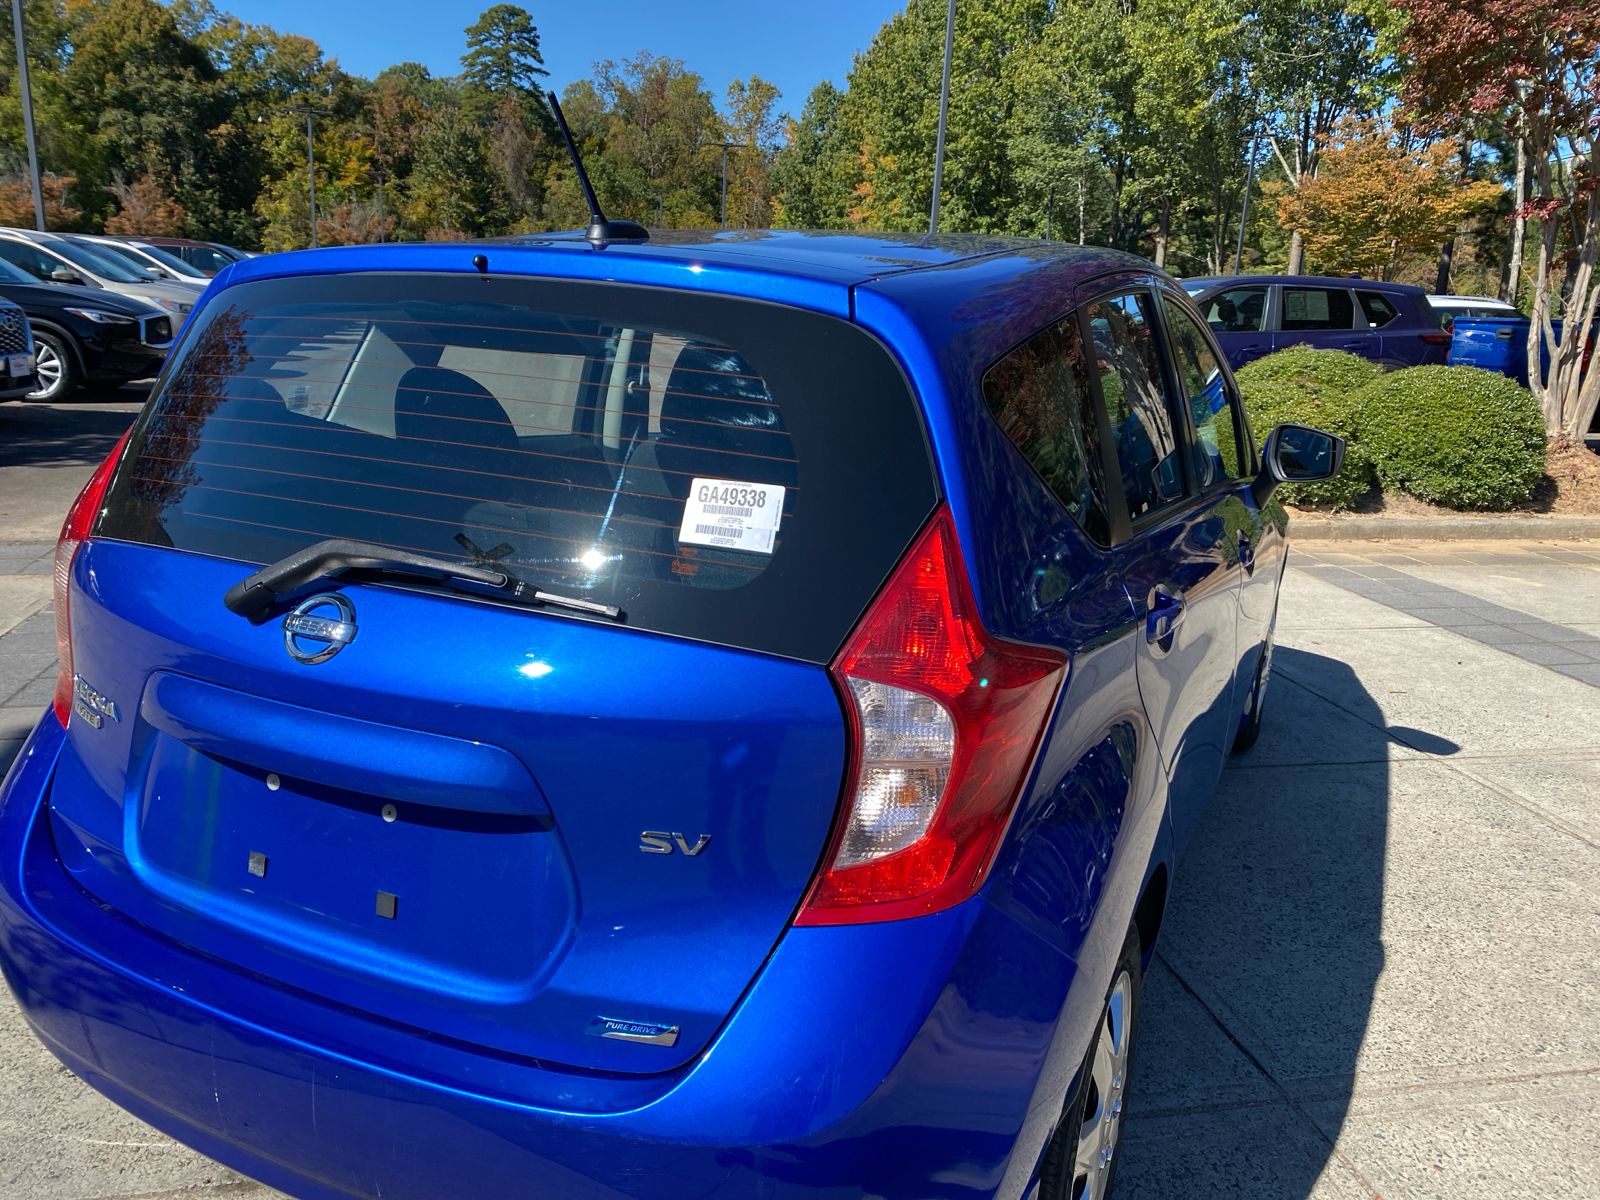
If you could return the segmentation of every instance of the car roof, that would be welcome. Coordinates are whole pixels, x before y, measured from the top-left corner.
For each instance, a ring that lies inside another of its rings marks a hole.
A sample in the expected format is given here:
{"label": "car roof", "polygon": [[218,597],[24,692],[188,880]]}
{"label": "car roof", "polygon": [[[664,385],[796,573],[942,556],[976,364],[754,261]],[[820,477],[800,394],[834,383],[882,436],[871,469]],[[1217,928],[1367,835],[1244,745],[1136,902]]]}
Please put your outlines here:
{"label": "car roof", "polygon": [[1446,306],[1471,306],[1486,305],[1514,310],[1515,306],[1496,298],[1480,296],[1454,295],[1432,295],[1428,297],[1431,304]]}
{"label": "car roof", "polygon": [[[706,291],[720,290],[707,275],[719,268],[737,274],[758,274],[846,287],[911,272],[957,270],[980,262],[1053,263],[1084,279],[1113,268],[1155,270],[1146,260],[1104,248],[999,235],[785,230],[673,230],[653,232],[649,241],[592,244],[579,232],[513,236],[460,242],[414,242],[340,247],[257,256],[230,265],[226,282],[354,270],[473,270],[473,259],[485,255],[492,271],[538,274],[563,259],[570,263],[603,261],[633,268],[623,273],[634,282],[668,281]],[[591,268],[573,272],[584,277],[609,277],[611,271]]]}
{"label": "car roof", "polygon": [[1303,275],[1265,274],[1240,275],[1189,278],[1181,281],[1187,291],[1203,285],[1202,291],[1223,286],[1246,285],[1291,284],[1297,286],[1345,287],[1360,287],[1367,290],[1376,290],[1413,296],[1427,295],[1427,289],[1418,286],[1386,282],[1356,277],[1328,277]]}

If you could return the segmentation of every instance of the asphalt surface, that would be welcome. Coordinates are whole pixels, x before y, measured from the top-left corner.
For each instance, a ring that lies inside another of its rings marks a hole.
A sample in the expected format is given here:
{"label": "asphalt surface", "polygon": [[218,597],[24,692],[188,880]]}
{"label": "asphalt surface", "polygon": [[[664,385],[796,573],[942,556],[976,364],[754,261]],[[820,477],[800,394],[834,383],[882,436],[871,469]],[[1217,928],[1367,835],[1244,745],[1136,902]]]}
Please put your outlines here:
{"label": "asphalt surface", "polygon": [[[1255,749],[1232,760],[1180,866],[1156,959],[1147,978],[1118,1192],[1124,1200],[1242,1196],[1274,1200],[1600,1196],[1600,689],[1600,544],[1453,544],[1300,545],[1285,583],[1265,728]],[[76,1200],[105,1197],[277,1197],[119,1111],[67,1072],[33,1039],[9,994],[0,989],[0,1197]],[[137,410],[116,396],[85,405],[0,407],[0,763],[8,762],[49,699],[55,668],[49,577],[51,547],[67,503]]]}

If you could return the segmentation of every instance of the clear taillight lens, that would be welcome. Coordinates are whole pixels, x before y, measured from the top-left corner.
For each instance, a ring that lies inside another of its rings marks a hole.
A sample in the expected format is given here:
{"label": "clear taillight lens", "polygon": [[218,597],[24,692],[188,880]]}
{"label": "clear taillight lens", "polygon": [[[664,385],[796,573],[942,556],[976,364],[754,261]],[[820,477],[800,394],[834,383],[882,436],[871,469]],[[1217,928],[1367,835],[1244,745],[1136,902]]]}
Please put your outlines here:
{"label": "clear taillight lens", "polygon": [[72,705],[74,670],[69,602],[71,570],[77,552],[92,530],[119,461],[129,438],[126,432],[107,458],[93,474],[70,508],[55,550],[53,576],[53,598],[59,670],[53,701],[55,715],[64,727],[68,724]]}
{"label": "clear taillight lens", "polygon": [[1005,642],[988,634],[979,620],[949,512],[941,508],[901,563],[830,668],[845,697],[851,736],[851,761],[843,811],[821,872],[795,920],[800,925],[874,922],[922,915],[960,904],[983,885],[1065,674],[1067,657],[1055,649]]}
{"label": "clear taillight lens", "polygon": [[834,865],[844,867],[863,864],[908,847],[927,833],[945,788],[955,751],[954,723],[948,711],[934,698],[879,682],[850,678],[846,679],[856,706],[862,746],[855,801]]}

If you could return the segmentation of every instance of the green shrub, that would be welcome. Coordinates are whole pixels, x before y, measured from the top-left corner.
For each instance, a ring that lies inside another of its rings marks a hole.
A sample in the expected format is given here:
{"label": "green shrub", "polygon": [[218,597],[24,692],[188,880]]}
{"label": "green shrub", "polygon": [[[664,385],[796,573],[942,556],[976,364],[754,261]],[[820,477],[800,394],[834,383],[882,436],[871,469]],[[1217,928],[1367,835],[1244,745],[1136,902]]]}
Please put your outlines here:
{"label": "green shrub", "polygon": [[1340,435],[1347,440],[1347,455],[1339,475],[1321,483],[1285,486],[1281,491],[1282,502],[1299,507],[1347,508],[1372,487],[1375,480],[1371,462],[1358,437],[1355,418],[1354,391],[1381,375],[1381,368],[1365,359],[1341,352],[1294,347],[1248,364],[1236,374],[1252,429],[1260,442],[1275,424],[1303,424]]}
{"label": "green shrub", "polygon": [[1352,395],[1381,375],[1383,371],[1379,365],[1364,357],[1340,351],[1318,349],[1302,345],[1281,350],[1245,365],[1236,375],[1242,389],[1253,383],[1271,381],[1291,382],[1311,394],[1337,392]]}
{"label": "green shrub", "polygon": [[1458,509],[1505,510],[1530,498],[1545,470],[1545,430],[1541,409],[1528,390],[1502,375],[1470,367],[1423,366],[1395,372],[1369,383],[1355,398],[1354,418],[1364,447],[1386,489],[1402,489],[1423,500]]}

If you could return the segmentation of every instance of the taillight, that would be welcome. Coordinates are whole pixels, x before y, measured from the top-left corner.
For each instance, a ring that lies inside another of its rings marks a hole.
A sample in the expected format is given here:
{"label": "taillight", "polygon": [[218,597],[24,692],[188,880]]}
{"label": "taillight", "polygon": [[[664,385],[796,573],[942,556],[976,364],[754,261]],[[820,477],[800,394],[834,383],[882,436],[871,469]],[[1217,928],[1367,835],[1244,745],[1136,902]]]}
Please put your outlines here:
{"label": "taillight", "polygon": [[1452,340],[1452,333],[1447,331],[1430,331],[1420,333],[1421,339],[1426,343],[1434,345],[1449,345]]}
{"label": "taillight", "polygon": [[989,635],[980,623],[948,509],[940,509],[830,667],[843,695],[852,736],[845,805],[821,872],[795,921],[799,925],[859,923],[906,918],[950,908],[976,893],[987,875],[1065,673],[1067,657],[1056,650],[1001,641]]}
{"label": "taillight", "polygon": [[73,502],[65,521],[55,550],[53,580],[53,596],[59,668],[53,703],[55,714],[63,727],[69,723],[72,702],[74,673],[69,605],[71,567],[77,551],[92,529],[117,465],[130,435],[125,433]]}

